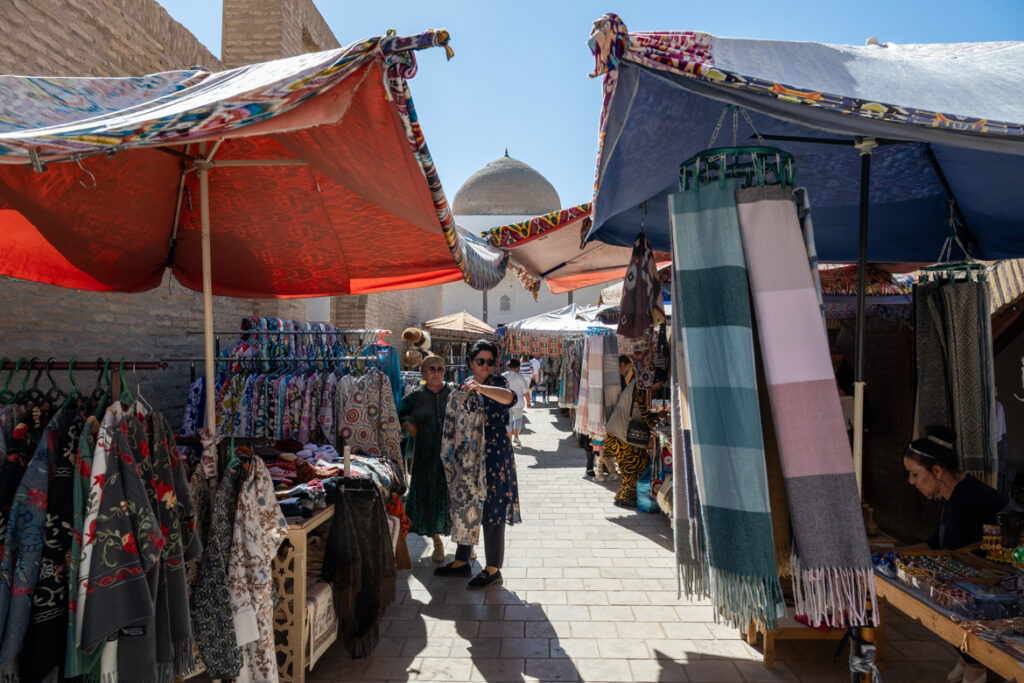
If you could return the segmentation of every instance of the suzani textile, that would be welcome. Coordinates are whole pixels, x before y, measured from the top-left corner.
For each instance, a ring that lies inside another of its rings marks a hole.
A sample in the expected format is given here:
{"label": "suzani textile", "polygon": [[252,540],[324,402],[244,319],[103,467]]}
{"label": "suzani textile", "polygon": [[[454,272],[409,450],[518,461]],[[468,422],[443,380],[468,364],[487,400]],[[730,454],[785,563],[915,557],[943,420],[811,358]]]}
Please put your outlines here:
{"label": "suzani textile", "polygon": [[777,575],[759,408],[747,278],[732,187],[707,186],[696,192],[682,192],[671,196],[675,315],[681,318],[678,325],[685,351],[685,377],[695,469],[698,484],[707,556],[707,575],[700,580],[703,558],[681,556],[684,575],[690,575],[686,588],[706,585],[715,608],[731,625],[744,626],[752,620],[764,622],[772,629],[785,606]]}
{"label": "suzani textile", "polygon": [[791,188],[768,186],[736,190],[737,210],[756,313],[766,379],[793,530],[793,545],[790,562],[797,612],[808,616],[811,626],[826,624],[833,627],[867,624],[867,606],[877,615],[873,569],[867,542],[851,452],[829,352],[829,348]]}
{"label": "suzani textile", "polygon": [[485,412],[482,395],[454,390],[448,401],[442,439],[441,452],[450,498],[451,537],[453,542],[460,545],[477,545],[487,496],[487,486],[485,462]]}

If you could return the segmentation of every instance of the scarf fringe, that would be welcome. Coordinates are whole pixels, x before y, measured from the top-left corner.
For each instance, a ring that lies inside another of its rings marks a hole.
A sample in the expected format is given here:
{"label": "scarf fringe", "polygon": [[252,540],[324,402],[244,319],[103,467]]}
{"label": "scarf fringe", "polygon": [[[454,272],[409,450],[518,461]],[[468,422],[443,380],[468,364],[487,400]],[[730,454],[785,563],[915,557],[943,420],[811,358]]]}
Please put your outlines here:
{"label": "scarf fringe", "polygon": [[836,628],[842,628],[848,625],[859,626],[868,624],[867,610],[869,606],[876,626],[879,622],[880,612],[878,611],[873,569],[857,569],[832,567],[820,568],[804,568],[794,548],[790,555],[796,613],[806,615],[812,628],[823,624]]}
{"label": "scarf fringe", "polygon": [[8,663],[0,667],[0,683],[18,683],[19,679],[17,663],[17,658],[13,658]]}
{"label": "scarf fringe", "polygon": [[190,638],[187,642],[179,642],[174,644],[173,675],[175,680],[179,680],[185,678],[196,669],[197,665],[196,653],[193,642]]}
{"label": "scarf fringe", "polygon": [[677,568],[677,598],[681,598],[685,594],[688,599],[703,599],[709,595],[709,590],[706,561],[700,545],[700,530],[698,521],[692,518],[688,520],[677,520],[676,524],[682,521],[687,523],[688,540],[687,557],[680,557]]}
{"label": "scarf fringe", "polygon": [[377,646],[379,641],[379,624],[375,624],[364,636],[356,639],[352,642],[346,644],[353,659],[360,659],[369,656]]}
{"label": "scarf fringe", "polygon": [[118,683],[118,675],[117,671],[104,673],[100,677],[100,683]]}
{"label": "scarf fringe", "polygon": [[785,614],[785,601],[777,576],[758,576],[742,575],[713,568],[708,572],[711,599],[716,608],[715,619],[721,617],[731,627],[745,629],[752,621],[765,624],[766,628],[770,630],[776,628],[778,618]]}

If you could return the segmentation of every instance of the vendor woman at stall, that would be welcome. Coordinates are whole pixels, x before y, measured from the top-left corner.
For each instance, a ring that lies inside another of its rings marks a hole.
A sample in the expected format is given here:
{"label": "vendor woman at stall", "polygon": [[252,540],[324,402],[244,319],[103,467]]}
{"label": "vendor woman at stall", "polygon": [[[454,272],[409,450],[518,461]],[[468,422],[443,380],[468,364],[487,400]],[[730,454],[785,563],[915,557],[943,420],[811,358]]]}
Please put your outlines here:
{"label": "vendor woman at stall", "polygon": [[[954,447],[954,436],[948,429],[940,427],[928,427],[928,436],[909,442],[904,457],[904,465],[908,473],[908,481],[930,500],[942,500],[942,508],[936,532],[923,543],[903,550],[932,549],[954,550],[982,541],[984,524],[996,524],[996,515],[1006,509],[1016,508],[1007,497],[971,475],[960,471]],[[957,683],[981,683],[987,679],[986,668],[968,655],[962,655],[946,680]]]}
{"label": "vendor woman at stall", "polygon": [[1010,506],[1009,499],[973,476],[960,471],[952,433],[944,427],[928,427],[928,436],[909,442],[904,457],[904,465],[908,473],[908,481],[929,500],[942,500],[942,508],[937,529],[919,548],[954,550],[982,541],[984,524],[996,524],[996,514]]}

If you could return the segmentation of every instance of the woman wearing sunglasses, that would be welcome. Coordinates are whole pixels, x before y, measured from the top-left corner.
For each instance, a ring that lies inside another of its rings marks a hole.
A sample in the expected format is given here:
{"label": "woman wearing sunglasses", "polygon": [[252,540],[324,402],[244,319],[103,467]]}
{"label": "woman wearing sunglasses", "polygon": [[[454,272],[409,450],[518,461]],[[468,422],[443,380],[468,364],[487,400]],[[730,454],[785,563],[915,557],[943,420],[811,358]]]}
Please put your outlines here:
{"label": "woman wearing sunglasses", "polygon": [[[483,465],[485,469],[486,495],[482,517],[482,525],[487,564],[483,571],[469,582],[468,588],[479,588],[502,583],[501,568],[503,563],[505,526],[521,522],[517,481],[512,445],[506,433],[510,407],[516,403],[517,397],[503,377],[494,374],[499,352],[496,345],[481,339],[470,348],[468,355],[472,376],[466,379],[460,387],[462,391],[479,394],[483,399],[485,413],[484,422]],[[435,575],[471,577],[470,563],[473,545],[459,545],[453,562],[435,570]]]}
{"label": "woman wearing sunglasses", "polygon": [[454,387],[444,380],[445,362],[440,356],[431,354],[424,358],[419,369],[424,380],[421,386],[411,391],[403,398],[400,416],[402,427],[416,440],[406,509],[411,521],[411,531],[422,536],[432,536],[434,548],[431,560],[439,563],[445,560],[444,544],[441,536],[450,534],[448,490],[441,454],[442,433],[448,399]]}

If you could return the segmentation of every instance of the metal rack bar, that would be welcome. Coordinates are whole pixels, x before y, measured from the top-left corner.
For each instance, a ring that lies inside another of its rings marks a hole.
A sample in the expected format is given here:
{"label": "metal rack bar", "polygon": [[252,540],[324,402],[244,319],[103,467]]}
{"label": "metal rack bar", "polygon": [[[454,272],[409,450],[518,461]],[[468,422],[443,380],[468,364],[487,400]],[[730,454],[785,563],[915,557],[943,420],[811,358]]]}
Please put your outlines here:
{"label": "metal rack bar", "polygon": [[[72,361],[55,361],[37,360],[22,363],[19,368],[16,360],[9,360],[0,365],[0,371],[6,371],[15,369],[32,371],[43,370],[68,370]],[[109,362],[101,361],[74,361],[74,369],[85,370],[98,370],[106,367],[113,372],[120,368],[121,360],[110,359]],[[124,361],[126,370],[153,370],[166,369],[168,365],[165,358],[159,361]]]}
{"label": "metal rack bar", "polygon": [[[221,335],[248,334],[273,335],[295,335],[299,334],[318,335],[332,335],[373,334],[389,334],[393,331],[385,329],[351,329],[319,330],[265,330],[253,328],[252,329],[236,330],[224,330],[214,331],[214,334]],[[203,334],[203,331],[188,330],[184,333],[189,336],[197,336]]]}
{"label": "metal rack bar", "polygon": [[[301,361],[308,362],[331,361],[376,361],[378,356],[374,355],[356,356],[320,356],[298,357],[245,357],[241,358],[225,357],[220,357],[215,359],[216,362],[243,362],[256,361],[263,362],[286,361]],[[194,358],[165,358],[161,360],[164,362],[196,362],[204,359],[200,357]]]}

